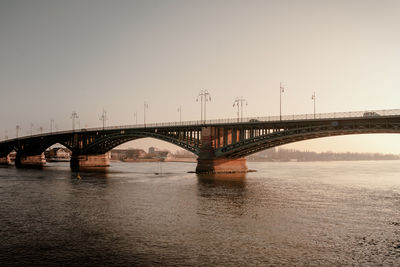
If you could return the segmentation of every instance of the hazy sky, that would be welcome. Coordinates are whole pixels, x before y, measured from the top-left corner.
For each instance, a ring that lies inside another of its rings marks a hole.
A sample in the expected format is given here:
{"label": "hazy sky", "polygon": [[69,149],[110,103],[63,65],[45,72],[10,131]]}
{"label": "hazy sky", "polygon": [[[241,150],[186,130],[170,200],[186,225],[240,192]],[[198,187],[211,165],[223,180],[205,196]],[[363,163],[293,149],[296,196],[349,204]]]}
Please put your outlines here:
{"label": "hazy sky", "polygon": [[[50,119],[54,119],[59,129],[71,129],[71,112],[75,109],[80,118],[80,127],[97,127],[101,125],[99,118],[103,107],[108,111],[108,125],[135,124],[134,113],[138,112],[138,122],[143,124],[143,101],[148,103],[147,122],[179,121],[177,109],[181,104],[183,121],[200,119],[200,103],[195,101],[200,89],[208,89],[213,99],[207,106],[207,119],[236,117],[236,111],[232,106],[234,99],[239,96],[246,98],[249,104],[244,110],[245,116],[279,115],[279,83],[283,82],[286,88],[282,98],[283,114],[313,113],[312,92],[316,92],[317,112],[332,112],[400,108],[400,1],[348,1],[294,1],[224,1],[220,0],[206,1],[161,1],[41,0],[0,0],[0,141],[7,135],[15,137],[15,126],[19,123],[25,135],[33,122],[36,133],[41,125],[49,132]],[[359,151],[400,153],[400,135],[359,135],[306,141],[285,146],[316,151]],[[136,141],[125,146],[146,147],[154,142]]]}

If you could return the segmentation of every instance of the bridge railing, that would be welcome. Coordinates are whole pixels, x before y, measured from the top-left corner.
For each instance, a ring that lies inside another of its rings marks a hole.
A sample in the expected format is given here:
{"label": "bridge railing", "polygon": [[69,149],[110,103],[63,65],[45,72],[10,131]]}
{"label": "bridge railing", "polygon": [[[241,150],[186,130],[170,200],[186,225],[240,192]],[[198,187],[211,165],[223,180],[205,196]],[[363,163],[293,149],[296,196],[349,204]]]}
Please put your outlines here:
{"label": "bridge railing", "polygon": [[[308,114],[288,115],[282,115],[281,120],[279,116],[255,117],[243,118],[243,120],[239,120],[239,122],[250,122],[254,121],[267,122],[289,121],[300,120],[321,119],[325,119],[356,118],[378,117],[383,116],[400,116],[400,109],[391,109],[389,110],[371,110],[363,111],[345,112],[323,113],[318,113],[314,114],[312,113]],[[229,123],[230,122],[238,122],[238,118],[235,119],[230,119]]]}
{"label": "bridge railing", "polygon": [[[299,120],[322,119],[330,119],[370,117],[389,116],[400,116],[400,109],[392,109],[388,110],[378,110],[364,111],[344,112],[324,113],[308,114],[288,115],[276,116],[249,117],[243,118],[214,119],[203,121],[199,120],[191,121],[174,122],[154,123],[131,125],[117,126],[113,126],[104,128],[106,130],[118,129],[141,128],[145,128],[182,126],[190,126],[209,125],[233,123],[260,122],[269,122],[290,121]],[[89,128],[88,131],[99,131],[103,130],[103,128]]]}
{"label": "bridge railing", "polygon": [[[400,109],[388,109],[386,110],[372,110],[348,112],[321,113],[311,114],[286,115],[278,116],[272,116],[252,117],[240,118],[216,119],[203,121],[199,120],[176,122],[150,123],[130,125],[102,127],[82,129],[75,130],[75,132],[95,131],[124,129],[141,128],[168,127],[173,127],[180,126],[184,127],[188,126],[211,125],[239,123],[269,122],[290,121],[296,121],[316,119],[330,119],[353,118],[361,118],[387,116],[400,116]],[[25,139],[35,137],[47,136],[50,134],[60,134],[71,133],[71,130],[67,130],[63,131],[60,131],[49,133],[22,136],[17,139]],[[15,139],[9,139],[6,141],[11,141]]]}

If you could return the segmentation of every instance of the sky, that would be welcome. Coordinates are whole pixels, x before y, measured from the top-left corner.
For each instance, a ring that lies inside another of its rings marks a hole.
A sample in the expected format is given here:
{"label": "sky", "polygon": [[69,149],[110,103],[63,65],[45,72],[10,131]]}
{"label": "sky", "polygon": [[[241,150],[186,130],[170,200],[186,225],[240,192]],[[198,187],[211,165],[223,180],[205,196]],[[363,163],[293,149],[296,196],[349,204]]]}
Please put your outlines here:
{"label": "sky", "polygon": [[[207,102],[207,119],[235,118],[236,112],[233,103],[236,97],[244,97],[248,103],[244,110],[244,117],[251,117],[279,115],[279,83],[283,83],[285,91],[282,95],[282,115],[313,113],[312,92],[316,94],[316,113],[393,109],[400,108],[400,1],[340,0],[330,1],[310,0],[252,1],[218,0],[186,1],[70,0],[66,1],[42,0],[0,0],[0,140],[15,137],[17,124],[21,126],[23,135],[29,134],[31,122],[35,133],[39,133],[39,126],[48,132],[52,118],[58,130],[72,129],[71,112],[77,111],[80,127],[100,127],[102,123],[99,119],[103,108],[107,111],[107,126],[135,124],[137,115],[138,124],[144,121],[144,101],[149,105],[146,111],[146,123],[179,121],[178,107],[182,106],[182,120],[200,120],[200,103],[195,100],[202,88],[211,93],[211,102]],[[359,135],[323,138],[290,144],[283,147],[314,151],[400,153],[400,135],[381,134],[377,135]],[[126,147],[147,148],[154,145],[174,151],[178,147],[159,141],[144,139],[122,145]]]}

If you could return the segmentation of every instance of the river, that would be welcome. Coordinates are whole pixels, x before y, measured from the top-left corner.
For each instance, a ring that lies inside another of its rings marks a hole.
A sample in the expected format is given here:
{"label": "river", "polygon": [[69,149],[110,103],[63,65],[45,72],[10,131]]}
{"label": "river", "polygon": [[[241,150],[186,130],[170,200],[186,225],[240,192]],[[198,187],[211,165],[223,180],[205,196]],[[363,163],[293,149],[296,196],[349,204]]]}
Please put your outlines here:
{"label": "river", "polygon": [[77,174],[71,172],[67,163],[48,163],[44,170],[0,167],[0,262],[2,266],[12,265],[37,266],[53,265],[162,266],[258,266],[273,265],[296,266],[324,266],[339,265],[374,266],[378,265],[395,266],[400,265],[400,161],[353,161],[355,162],[263,163],[248,162],[249,168],[258,171],[249,173],[244,177],[201,177],[189,172],[195,170],[195,163],[113,163],[107,172],[84,172]]}

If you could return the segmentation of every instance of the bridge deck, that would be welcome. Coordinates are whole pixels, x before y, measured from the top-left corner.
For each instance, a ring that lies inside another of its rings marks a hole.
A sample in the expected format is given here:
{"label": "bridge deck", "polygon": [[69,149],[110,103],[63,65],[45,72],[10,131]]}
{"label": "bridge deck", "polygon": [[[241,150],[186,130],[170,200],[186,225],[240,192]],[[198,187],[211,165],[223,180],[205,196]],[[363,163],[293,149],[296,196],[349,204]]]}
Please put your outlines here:
{"label": "bridge deck", "polygon": [[173,129],[191,128],[200,129],[206,126],[242,126],[262,124],[266,126],[279,124],[282,125],[297,123],[315,122],[340,120],[367,119],[383,119],[387,118],[400,117],[400,109],[390,109],[386,110],[361,111],[345,112],[323,113],[310,114],[283,115],[281,120],[279,116],[271,116],[255,117],[239,118],[217,119],[202,121],[198,120],[194,121],[170,122],[160,123],[141,124],[116,126],[88,128],[83,128],[74,131],[70,130],[66,130],[49,133],[22,136],[15,138],[0,141],[0,144],[11,141],[20,140],[24,140],[37,137],[44,137],[50,135],[58,135],[76,133],[89,133],[102,131],[125,130],[133,129],[142,130],[146,130],[160,128],[175,128]]}

